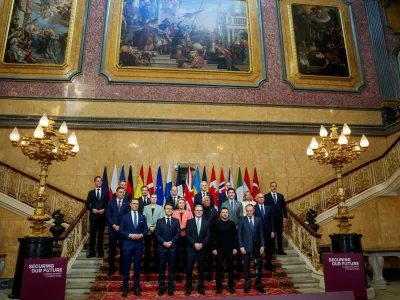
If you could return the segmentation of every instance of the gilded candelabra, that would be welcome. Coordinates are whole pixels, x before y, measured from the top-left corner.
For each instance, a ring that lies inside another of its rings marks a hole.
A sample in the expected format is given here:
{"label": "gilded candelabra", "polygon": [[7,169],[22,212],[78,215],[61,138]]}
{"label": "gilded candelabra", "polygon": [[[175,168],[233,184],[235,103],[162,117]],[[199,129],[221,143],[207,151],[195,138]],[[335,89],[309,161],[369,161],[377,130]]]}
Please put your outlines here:
{"label": "gilded candelabra", "polygon": [[[79,147],[75,133],[73,131],[67,139],[68,128],[64,121],[58,131],[53,128],[55,121],[44,114],[41,119],[34,133],[34,138],[27,135],[23,136],[20,142],[20,135],[16,127],[10,135],[11,144],[15,147],[20,147],[23,154],[27,156],[31,159],[39,162],[41,169],[39,176],[40,180],[39,187],[34,207],[34,214],[29,216],[28,219],[32,224],[32,232],[28,237],[49,237],[50,235],[44,232],[45,222],[50,220],[50,216],[45,213],[46,189],[46,181],[48,174],[48,169],[53,161],[66,161],[70,155],[73,157],[79,152]],[[58,143],[54,142],[58,138]]]}
{"label": "gilded candelabra", "polygon": [[336,172],[337,184],[337,197],[339,198],[338,211],[334,216],[334,219],[338,220],[339,234],[351,234],[350,229],[351,225],[349,221],[354,218],[354,215],[348,213],[348,208],[345,204],[345,195],[343,185],[342,171],[344,166],[345,165],[350,163],[358,158],[361,152],[365,152],[370,144],[364,134],[359,143],[354,140],[350,142],[350,135],[351,131],[348,125],[344,124],[340,136],[338,133],[338,128],[334,123],[331,128],[331,132],[328,137],[328,131],[321,125],[320,134],[321,140],[319,144],[314,136],[311,142],[307,149],[307,155],[311,160],[316,159],[321,164],[332,165]]}

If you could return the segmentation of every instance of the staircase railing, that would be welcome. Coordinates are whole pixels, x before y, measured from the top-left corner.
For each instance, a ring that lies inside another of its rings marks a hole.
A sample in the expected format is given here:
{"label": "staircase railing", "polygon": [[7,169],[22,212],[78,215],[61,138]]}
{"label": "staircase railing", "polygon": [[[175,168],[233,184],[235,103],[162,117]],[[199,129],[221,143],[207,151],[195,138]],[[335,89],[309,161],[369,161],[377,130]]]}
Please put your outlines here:
{"label": "staircase railing", "polygon": [[[61,257],[67,257],[69,261],[75,254],[81,245],[88,233],[88,214],[86,209],[84,200],[67,193],[47,183],[46,188],[47,199],[45,205],[45,209],[47,214],[51,215],[55,210],[60,209],[65,215],[64,221],[70,225],[57,241],[61,248]],[[12,167],[0,161],[0,192],[7,195],[34,208],[34,203],[39,184],[39,180]]]}
{"label": "staircase railing", "polygon": [[[398,137],[388,149],[380,156],[357,167],[343,174],[343,182],[346,200],[355,196],[366,190],[387,180],[400,168],[400,137]],[[333,179],[321,185],[292,199],[286,201],[289,209],[302,220],[305,220],[306,213],[311,207],[319,214],[330,209],[338,204],[339,199],[336,195],[337,187],[336,179]]]}

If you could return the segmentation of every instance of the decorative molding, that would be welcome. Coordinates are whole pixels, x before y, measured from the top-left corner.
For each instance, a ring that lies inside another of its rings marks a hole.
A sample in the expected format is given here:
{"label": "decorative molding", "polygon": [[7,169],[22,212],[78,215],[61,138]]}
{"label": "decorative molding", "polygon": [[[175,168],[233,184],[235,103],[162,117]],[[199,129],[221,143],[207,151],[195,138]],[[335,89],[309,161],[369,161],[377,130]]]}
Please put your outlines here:
{"label": "decorative molding", "polygon": [[[183,131],[196,132],[255,133],[299,134],[313,134],[320,129],[321,123],[280,122],[246,121],[221,121],[217,120],[185,119],[125,118],[89,117],[75,117],[55,116],[56,127],[64,121],[68,123],[69,128],[93,130],[127,130],[150,131]],[[40,117],[35,115],[0,115],[0,128],[10,128],[15,127],[24,128],[35,128]],[[371,136],[386,136],[391,133],[400,130],[400,121],[384,128],[384,125],[350,124],[352,131],[355,135],[365,134]],[[324,123],[325,126],[330,126],[331,124]]]}
{"label": "decorative molding", "polygon": [[391,69],[389,58],[387,52],[383,28],[382,23],[379,4],[377,0],[364,0],[367,16],[370,34],[374,56],[376,69],[378,76],[378,82],[380,90],[381,98],[383,100],[393,100],[397,99],[396,91],[392,74]]}
{"label": "decorative molding", "polygon": [[[350,199],[346,200],[346,204],[349,210],[350,211],[377,197],[389,194],[400,189],[400,169],[398,169],[389,179],[384,182],[362,192]],[[337,213],[337,207],[335,206],[330,209],[324,212],[317,216],[317,224],[321,226],[326,224],[333,220],[333,216]]]}
{"label": "decorative molding", "polygon": [[[389,24],[388,16],[387,13],[391,14],[390,13],[389,11],[393,3],[393,1],[391,0],[382,0],[380,1],[381,3],[382,17],[384,26],[390,30],[394,34],[400,34],[400,30],[399,32],[398,29],[393,27],[392,24]],[[395,4],[399,5],[398,3]]]}

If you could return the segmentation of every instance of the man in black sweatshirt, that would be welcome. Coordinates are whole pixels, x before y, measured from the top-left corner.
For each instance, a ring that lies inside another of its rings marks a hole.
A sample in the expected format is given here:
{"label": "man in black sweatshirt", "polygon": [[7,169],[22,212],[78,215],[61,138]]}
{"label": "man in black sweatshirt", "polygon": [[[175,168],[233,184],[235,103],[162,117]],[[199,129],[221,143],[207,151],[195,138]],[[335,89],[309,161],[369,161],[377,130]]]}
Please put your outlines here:
{"label": "man in black sweatshirt", "polygon": [[237,233],[236,226],[234,222],[228,219],[229,214],[229,210],[226,208],[222,208],[220,214],[220,220],[216,221],[213,228],[212,235],[213,254],[217,256],[216,283],[217,294],[222,294],[222,281],[223,263],[225,259],[226,261],[228,273],[228,289],[231,294],[235,294],[234,282],[233,255],[237,253]]}

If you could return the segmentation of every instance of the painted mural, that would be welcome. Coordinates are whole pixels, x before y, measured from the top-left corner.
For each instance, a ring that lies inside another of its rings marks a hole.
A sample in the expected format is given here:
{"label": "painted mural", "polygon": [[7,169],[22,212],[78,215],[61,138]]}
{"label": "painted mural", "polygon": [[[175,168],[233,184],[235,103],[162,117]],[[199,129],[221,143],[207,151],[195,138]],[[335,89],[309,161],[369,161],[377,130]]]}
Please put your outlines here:
{"label": "painted mural", "polygon": [[341,17],[339,9],[334,7],[329,7],[293,4],[292,8],[294,31],[297,53],[299,70],[300,74],[307,75],[331,76],[342,77],[349,77],[349,72],[348,57],[344,37]]}
{"label": "painted mural", "polygon": [[228,71],[250,71],[248,24],[245,1],[223,0],[219,1],[209,0],[124,0],[122,12],[119,54],[119,67],[128,67],[205,70]]}
{"label": "painted mural", "polygon": [[71,17],[71,12],[74,4],[74,0],[15,0],[13,5],[4,57],[4,62],[8,63],[29,64],[53,64],[60,65],[64,63]]}

